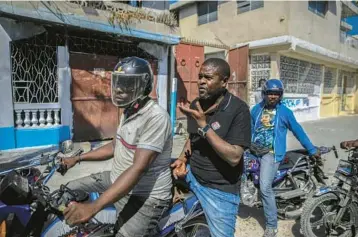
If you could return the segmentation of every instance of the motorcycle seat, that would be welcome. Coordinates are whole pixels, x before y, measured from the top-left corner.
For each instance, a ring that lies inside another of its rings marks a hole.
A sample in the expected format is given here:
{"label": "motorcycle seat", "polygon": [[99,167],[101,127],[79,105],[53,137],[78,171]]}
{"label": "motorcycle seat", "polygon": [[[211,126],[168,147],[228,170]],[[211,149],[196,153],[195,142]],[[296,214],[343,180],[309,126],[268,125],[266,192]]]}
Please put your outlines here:
{"label": "motorcycle seat", "polygon": [[174,203],[163,215],[158,225],[159,225],[160,230],[164,230],[169,226],[172,224],[177,222],[184,218],[186,214],[187,214],[197,201],[197,199],[195,195],[191,192],[184,194],[184,196],[181,202]]}
{"label": "motorcycle seat", "polygon": [[293,151],[289,151],[291,152],[287,152],[284,158],[281,162],[279,166],[279,169],[289,169],[293,167],[295,167],[294,166],[300,158],[302,158],[306,156],[305,154],[300,153]]}

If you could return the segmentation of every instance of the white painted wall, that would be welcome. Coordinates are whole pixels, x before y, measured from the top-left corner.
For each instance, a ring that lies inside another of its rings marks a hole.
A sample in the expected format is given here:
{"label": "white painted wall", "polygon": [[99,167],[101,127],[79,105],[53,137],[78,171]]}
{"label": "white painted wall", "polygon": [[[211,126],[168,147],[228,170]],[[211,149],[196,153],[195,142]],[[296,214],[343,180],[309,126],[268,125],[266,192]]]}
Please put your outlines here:
{"label": "white painted wall", "polygon": [[306,121],[315,120],[319,119],[320,103],[320,96],[312,96],[307,95],[307,96],[300,94],[301,95],[295,94],[286,94],[283,101],[284,104],[293,111],[298,122],[302,122]]}
{"label": "white painted wall", "polygon": [[139,44],[140,49],[141,48],[158,59],[159,67],[157,79],[157,86],[156,90],[158,99],[158,104],[166,110],[168,110],[168,55],[168,46],[164,45],[158,45],[158,44],[142,42],[142,43]]}
{"label": "white painted wall", "polygon": [[0,24],[0,53],[1,57],[0,64],[0,119],[0,127],[13,127],[14,125],[13,105],[12,98],[12,89],[11,72],[10,49],[10,45],[11,39],[1,23]]}
{"label": "white painted wall", "polygon": [[0,17],[0,56],[1,54],[0,66],[0,127],[13,127],[14,125],[13,105],[11,71],[12,73],[11,63],[10,41],[17,40],[31,37],[35,35],[43,33],[46,30],[42,27],[29,22],[18,22],[14,20],[2,17]]}
{"label": "white painted wall", "polygon": [[72,83],[71,70],[69,64],[69,52],[67,46],[58,46],[57,49],[58,80],[58,84],[59,102],[61,109],[61,124],[65,126],[70,126],[71,138],[72,138],[73,115],[71,97],[71,81]]}

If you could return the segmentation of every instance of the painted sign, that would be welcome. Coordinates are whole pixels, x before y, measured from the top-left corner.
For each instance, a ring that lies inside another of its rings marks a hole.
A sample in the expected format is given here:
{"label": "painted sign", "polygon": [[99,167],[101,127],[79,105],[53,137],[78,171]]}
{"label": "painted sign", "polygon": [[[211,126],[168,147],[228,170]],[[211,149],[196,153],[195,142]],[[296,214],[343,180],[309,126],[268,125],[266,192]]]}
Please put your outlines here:
{"label": "painted sign", "polygon": [[301,109],[307,108],[310,107],[310,99],[308,98],[284,98],[282,102],[283,102],[284,106],[285,105],[292,110]]}
{"label": "painted sign", "polygon": [[296,118],[299,122],[319,119],[319,115],[320,97],[318,96],[309,96],[305,97],[285,97],[283,100],[283,104],[285,105],[294,112]]}
{"label": "painted sign", "polygon": [[[319,119],[319,117],[320,97],[318,96],[312,95],[304,97],[301,96],[303,95],[295,94],[285,94],[287,95],[283,98],[282,103],[294,112],[296,118],[299,122]],[[254,91],[256,92],[251,92],[250,97],[250,106],[251,108],[256,104],[262,101],[261,95],[261,91]]]}

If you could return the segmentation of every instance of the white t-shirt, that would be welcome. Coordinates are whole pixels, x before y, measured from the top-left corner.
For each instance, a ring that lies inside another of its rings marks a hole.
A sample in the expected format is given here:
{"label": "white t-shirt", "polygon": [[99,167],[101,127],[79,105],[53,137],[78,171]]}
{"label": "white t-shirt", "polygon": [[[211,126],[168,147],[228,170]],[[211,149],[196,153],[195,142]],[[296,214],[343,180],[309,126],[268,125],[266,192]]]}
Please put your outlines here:
{"label": "white t-shirt", "polygon": [[160,153],[152,163],[148,169],[141,178],[130,194],[142,196],[146,196],[164,200],[171,199],[171,194],[172,182],[170,166],[172,147],[172,129],[169,114],[155,102],[151,100],[136,113],[128,118],[122,117],[117,132],[115,150],[112,169],[110,176],[112,183],[127,169],[133,164],[134,155],[136,148],[142,148],[152,150]]}

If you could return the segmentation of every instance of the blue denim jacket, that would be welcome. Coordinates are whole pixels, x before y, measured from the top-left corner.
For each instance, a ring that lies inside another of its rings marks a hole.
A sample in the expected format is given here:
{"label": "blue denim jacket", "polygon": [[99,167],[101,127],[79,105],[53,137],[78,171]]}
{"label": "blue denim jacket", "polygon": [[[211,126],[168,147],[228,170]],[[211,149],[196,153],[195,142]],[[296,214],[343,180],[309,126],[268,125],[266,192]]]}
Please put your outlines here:
{"label": "blue denim jacket", "polygon": [[[281,103],[277,105],[277,107],[274,135],[274,140],[273,145],[275,156],[275,162],[281,162],[284,157],[286,153],[287,129],[289,129],[294,135],[304,148],[308,151],[310,155],[314,155],[316,153],[317,149],[311,142],[301,125],[297,121],[292,111],[287,107]],[[252,140],[253,141],[254,132],[261,123],[261,115],[264,108],[264,102],[260,102],[262,103],[257,104],[252,108],[251,113]]]}

